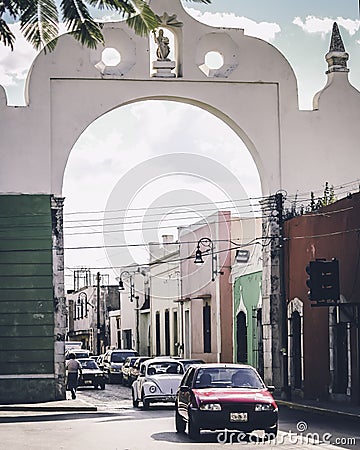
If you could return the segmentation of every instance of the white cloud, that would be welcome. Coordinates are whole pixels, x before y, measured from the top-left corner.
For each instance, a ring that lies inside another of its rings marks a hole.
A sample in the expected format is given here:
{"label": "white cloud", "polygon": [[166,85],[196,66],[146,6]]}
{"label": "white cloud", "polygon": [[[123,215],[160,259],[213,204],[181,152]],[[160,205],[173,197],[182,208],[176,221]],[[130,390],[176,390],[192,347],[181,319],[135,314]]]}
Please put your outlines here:
{"label": "white cloud", "polygon": [[233,13],[209,13],[211,12],[202,13],[199,11],[192,8],[186,8],[187,12],[198,21],[211,26],[222,27],[237,28],[244,29],[245,34],[263,39],[264,40],[270,42],[274,40],[277,33],[281,32],[280,24],[268,22],[256,22],[248,18],[238,16]]}
{"label": "white cloud", "polygon": [[[334,19],[327,17],[321,18],[313,16],[307,16],[304,22],[300,17],[294,17],[293,24],[299,26],[304,31],[308,33],[320,33],[322,38],[325,38],[327,34],[331,32],[334,21]],[[352,36],[359,30],[360,26],[360,20],[345,19],[339,16],[335,21],[337,22],[339,26],[346,29],[348,33]]]}
{"label": "white cloud", "polygon": [[14,51],[11,51],[10,47],[6,47],[2,44],[0,44],[0,83],[4,86],[11,86],[16,84],[21,80],[25,80],[32,62],[35,57],[37,52],[32,47],[25,39],[20,32],[20,27],[19,23],[17,23],[9,26],[16,38],[16,41],[14,47]]}
{"label": "white cloud", "polygon": [[[10,29],[16,38],[13,51],[8,47],[0,43],[0,84],[5,87],[10,86],[18,86],[22,87],[27,77],[30,67],[38,53],[29,42],[27,42],[20,30],[20,24],[18,21],[17,23],[8,25]],[[67,32],[64,24],[59,24],[59,34],[63,34]]]}

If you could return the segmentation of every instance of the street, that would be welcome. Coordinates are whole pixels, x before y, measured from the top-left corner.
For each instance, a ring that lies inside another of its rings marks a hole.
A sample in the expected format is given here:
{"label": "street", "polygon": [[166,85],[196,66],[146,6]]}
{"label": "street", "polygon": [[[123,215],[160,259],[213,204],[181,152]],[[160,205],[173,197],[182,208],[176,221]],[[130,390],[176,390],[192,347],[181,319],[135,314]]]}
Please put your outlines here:
{"label": "street", "polygon": [[29,412],[9,411],[0,413],[1,449],[14,450],[68,450],[72,449],[91,450],[102,448],[108,450],[129,450],[194,449],[198,448],[219,449],[223,445],[247,445],[248,449],[253,446],[280,447],[284,449],[305,448],[313,448],[321,443],[321,449],[360,449],[360,431],[359,422],[340,417],[331,417],[318,414],[310,414],[280,406],[279,434],[276,443],[264,442],[260,433],[255,433],[245,440],[244,436],[233,433],[205,434],[199,442],[192,442],[188,436],[176,433],[174,425],[174,411],[171,405],[155,405],[147,411],[132,408],[130,389],[119,385],[107,385],[105,390],[82,389],[78,390],[78,398],[97,407],[97,412],[52,412],[36,411]]}

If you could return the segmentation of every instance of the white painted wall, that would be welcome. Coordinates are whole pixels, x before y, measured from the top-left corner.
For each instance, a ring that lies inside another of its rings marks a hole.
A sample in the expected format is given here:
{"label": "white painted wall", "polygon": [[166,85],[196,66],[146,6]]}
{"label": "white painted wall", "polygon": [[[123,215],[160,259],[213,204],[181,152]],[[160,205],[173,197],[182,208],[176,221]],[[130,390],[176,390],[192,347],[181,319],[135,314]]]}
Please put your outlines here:
{"label": "white painted wall", "polygon": [[[136,36],[124,23],[107,23],[104,27],[106,46],[118,49],[122,56],[121,63],[115,68],[105,68],[98,65],[103,47],[93,50],[83,47],[68,35],[60,37],[55,51],[46,55],[42,52],[35,60],[27,80],[26,97],[29,104],[25,107],[7,107],[5,91],[0,87],[0,122],[1,146],[0,193],[51,193],[61,196],[63,175],[69,153],[82,132],[98,117],[119,106],[149,98],[185,102],[204,108],[223,120],[244,140],[258,167],[264,196],[281,188],[291,192],[307,192],[309,187],[321,190],[326,179],[336,186],[357,179],[359,162],[357,121],[352,119],[360,114],[360,94],[348,82],[347,73],[331,73],[327,87],[315,98],[316,111],[298,111],[297,84],[292,68],[280,52],[266,41],[244,35],[243,30],[214,28],[197,22],[184,11],[179,0],[153,0],[151,5],[158,14],[175,14],[184,26],[172,29],[177,40],[176,57],[179,78],[159,79],[150,77],[149,40]],[[216,48],[224,57],[224,67],[207,76],[202,69],[206,52]]]}
{"label": "white painted wall", "polygon": [[[160,313],[160,336],[161,354],[165,356],[165,310],[169,311],[170,327],[170,355],[177,355],[178,353],[174,345],[175,341],[174,311],[178,311],[178,321],[177,332],[179,337],[180,311],[177,301],[180,297],[180,275],[179,252],[179,243],[173,243],[173,244],[161,246],[157,245],[150,245],[151,264],[150,267],[151,293],[151,354],[156,356],[156,314]],[[168,237],[167,242],[173,241]]]}

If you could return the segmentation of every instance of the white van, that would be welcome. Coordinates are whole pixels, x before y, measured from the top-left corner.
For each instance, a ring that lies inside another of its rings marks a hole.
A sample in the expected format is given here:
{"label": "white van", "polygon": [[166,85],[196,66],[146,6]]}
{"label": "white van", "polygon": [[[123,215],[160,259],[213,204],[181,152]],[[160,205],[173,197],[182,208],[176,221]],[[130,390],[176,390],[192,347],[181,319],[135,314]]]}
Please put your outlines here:
{"label": "white van", "polygon": [[65,351],[72,350],[81,350],[82,348],[82,342],[80,341],[65,341]]}

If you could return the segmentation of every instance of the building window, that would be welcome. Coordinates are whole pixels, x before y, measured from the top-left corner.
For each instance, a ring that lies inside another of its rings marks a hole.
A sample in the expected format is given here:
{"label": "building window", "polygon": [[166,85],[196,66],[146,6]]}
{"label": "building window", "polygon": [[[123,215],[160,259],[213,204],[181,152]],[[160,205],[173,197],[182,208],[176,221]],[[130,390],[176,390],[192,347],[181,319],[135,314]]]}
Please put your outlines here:
{"label": "building window", "polygon": [[210,305],[206,302],[206,303],[203,307],[203,335],[204,353],[211,353],[211,309]]}

